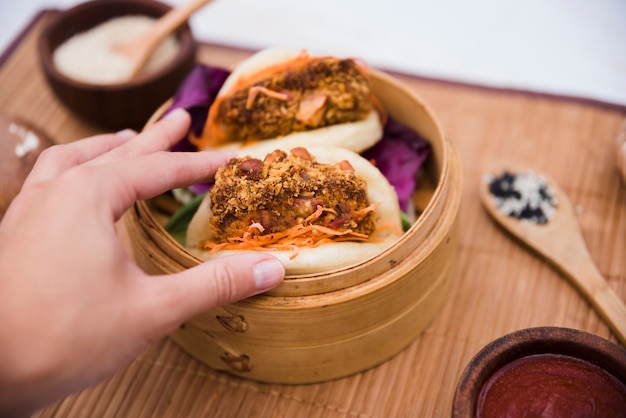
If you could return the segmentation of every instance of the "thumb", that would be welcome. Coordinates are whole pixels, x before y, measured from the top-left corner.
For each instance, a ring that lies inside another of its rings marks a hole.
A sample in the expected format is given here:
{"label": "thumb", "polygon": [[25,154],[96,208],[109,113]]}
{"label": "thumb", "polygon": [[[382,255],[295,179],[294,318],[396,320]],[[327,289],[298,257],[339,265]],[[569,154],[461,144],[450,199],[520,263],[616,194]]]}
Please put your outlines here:
{"label": "thumb", "polygon": [[144,295],[144,301],[150,301],[147,306],[151,312],[144,312],[149,317],[162,319],[153,325],[163,329],[156,332],[164,335],[177,327],[183,322],[196,315],[216,307],[224,305],[267,291],[282,282],[285,274],[284,267],[276,258],[268,254],[247,254],[221,257],[204,263],[176,274],[149,277],[148,291],[151,295]]}

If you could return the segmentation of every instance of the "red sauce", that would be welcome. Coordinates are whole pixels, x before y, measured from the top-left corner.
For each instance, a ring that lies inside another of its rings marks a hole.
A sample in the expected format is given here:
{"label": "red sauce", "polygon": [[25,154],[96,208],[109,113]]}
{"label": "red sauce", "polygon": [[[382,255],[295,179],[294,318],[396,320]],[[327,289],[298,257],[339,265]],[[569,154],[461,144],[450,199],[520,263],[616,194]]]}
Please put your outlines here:
{"label": "red sauce", "polygon": [[626,417],[626,385],[599,367],[587,361],[568,356],[551,354],[542,354],[521,358],[507,365],[493,375],[487,382],[479,395],[477,411],[477,417],[482,418],[498,417],[503,418],[538,417]]}

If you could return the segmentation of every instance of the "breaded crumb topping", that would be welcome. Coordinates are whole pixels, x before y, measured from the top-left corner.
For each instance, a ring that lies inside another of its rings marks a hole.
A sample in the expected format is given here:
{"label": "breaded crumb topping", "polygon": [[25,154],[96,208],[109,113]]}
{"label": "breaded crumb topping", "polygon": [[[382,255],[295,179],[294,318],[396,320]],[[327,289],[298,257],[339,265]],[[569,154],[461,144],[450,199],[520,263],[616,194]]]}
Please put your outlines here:
{"label": "breaded crumb topping", "polygon": [[299,225],[311,224],[341,232],[351,231],[366,238],[375,230],[373,202],[368,202],[366,181],[356,174],[348,161],[343,161],[335,165],[318,163],[305,148],[295,148],[288,153],[278,150],[267,155],[264,160],[248,157],[231,159],[228,164],[217,171],[214,186],[210,192],[212,217],[210,222],[217,242],[224,242],[233,237],[242,237],[248,235],[266,235],[281,232]]}

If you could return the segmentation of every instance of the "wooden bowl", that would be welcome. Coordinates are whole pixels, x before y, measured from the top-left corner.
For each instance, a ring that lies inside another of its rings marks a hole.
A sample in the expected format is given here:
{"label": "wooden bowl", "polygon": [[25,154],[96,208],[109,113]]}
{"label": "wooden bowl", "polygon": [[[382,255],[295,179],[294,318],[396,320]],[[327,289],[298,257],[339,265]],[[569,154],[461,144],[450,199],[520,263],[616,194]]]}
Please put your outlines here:
{"label": "wooden bowl", "polygon": [[[415,130],[432,144],[432,153],[426,167],[427,175],[436,186],[428,204],[416,223],[392,247],[373,258],[346,269],[320,274],[290,276],[278,287],[267,293],[207,312],[191,320],[171,335],[172,339],[190,354],[211,367],[254,380],[278,383],[309,383],[337,378],[359,372],[382,362],[399,352],[417,337],[437,314],[444,303],[452,285],[451,278],[457,251],[457,221],[462,191],[462,176],[459,158],[453,145],[444,135],[434,115],[418,96],[405,86],[385,73],[373,71],[373,90],[393,118]],[[152,274],[172,273],[196,265],[201,261],[182,247],[164,230],[151,209],[150,202],[139,202],[124,216],[136,262],[144,270]]]}
{"label": "wooden bowl", "polygon": [[[619,346],[601,337],[578,330],[555,327],[539,327],[516,331],[499,338],[484,347],[469,363],[461,376],[454,395],[452,417],[457,418],[481,418],[486,416],[481,413],[481,398],[486,396],[487,391],[505,370],[510,370],[511,365],[516,365],[527,359],[542,358],[532,356],[565,356],[570,359],[577,359],[600,369],[613,377],[623,388],[622,412],[626,411],[626,350]],[[524,400],[521,390],[514,393],[518,400]],[[571,379],[567,384],[573,388],[574,384]],[[533,402],[543,402],[534,397]],[[577,392],[577,400],[582,399]],[[503,407],[499,411],[504,416]],[[579,413],[582,408],[578,407]]]}
{"label": "wooden bowl", "polygon": [[41,66],[48,82],[56,96],[71,110],[88,121],[107,129],[117,130],[125,128],[140,129],[146,121],[165,100],[173,95],[176,89],[195,64],[197,46],[189,26],[185,24],[176,33],[180,48],[174,59],[155,71],[139,75],[127,82],[106,85],[98,84],[91,84],[73,79],[65,75],[57,69],[53,61],[54,50],[71,37],[115,17],[127,15],[143,15],[158,18],[172,8],[169,5],[151,0],[95,0],[79,4],[59,13],[51,20],[42,32],[38,41],[38,52]]}

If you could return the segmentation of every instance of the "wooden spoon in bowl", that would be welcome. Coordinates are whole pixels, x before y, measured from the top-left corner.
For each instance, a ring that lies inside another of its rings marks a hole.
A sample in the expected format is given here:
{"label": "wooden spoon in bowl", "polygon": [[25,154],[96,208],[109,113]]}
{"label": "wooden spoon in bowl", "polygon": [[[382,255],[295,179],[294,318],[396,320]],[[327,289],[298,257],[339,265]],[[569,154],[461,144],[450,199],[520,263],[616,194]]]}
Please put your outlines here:
{"label": "wooden spoon in bowl", "polygon": [[609,285],[597,268],[587,249],[574,209],[565,192],[552,180],[543,175],[557,200],[557,206],[553,217],[543,224],[524,221],[506,214],[498,207],[492,194],[489,189],[489,182],[485,181],[481,182],[480,191],[480,198],[487,211],[497,223],[528,246],[544,257],[568,277],[598,313],[608,324],[622,345],[626,346],[626,305]]}
{"label": "wooden spoon in bowl", "polygon": [[211,0],[190,0],[178,7],[172,9],[156,21],[154,25],[148,31],[137,37],[122,43],[116,43],[111,47],[113,51],[126,57],[132,63],[131,78],[139,73],[153,52],[161,43],[164,39],[188,19],[192,14]]}

